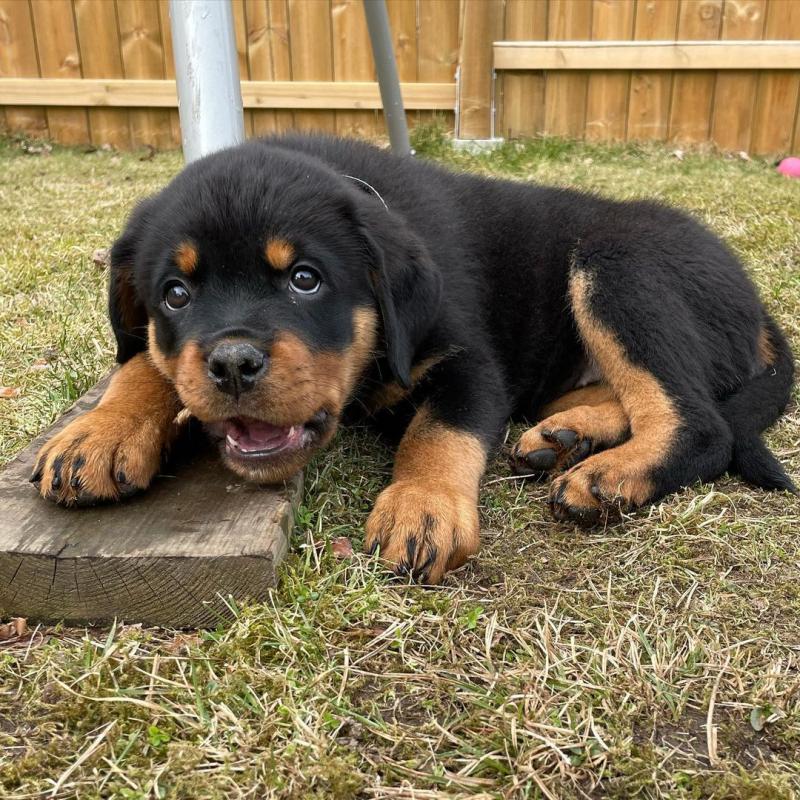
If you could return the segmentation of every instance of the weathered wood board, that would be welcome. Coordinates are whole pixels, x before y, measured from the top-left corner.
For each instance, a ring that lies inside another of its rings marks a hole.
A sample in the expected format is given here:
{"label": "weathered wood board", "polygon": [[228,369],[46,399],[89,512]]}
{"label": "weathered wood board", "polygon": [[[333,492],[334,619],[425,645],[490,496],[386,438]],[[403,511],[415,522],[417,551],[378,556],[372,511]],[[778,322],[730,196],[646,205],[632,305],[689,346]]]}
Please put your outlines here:
{"label": "weathered wood board", "polygon": [[0,473],[0,617],[21,616],[37,622],[106,623],[114,619],[171,627],[209,627],[232,615],[223,598],[263,600],[276,582],[276,567],[285,554],[302,480],[300,476],[287,487],[264,487],[246,483],[227,471],[202,437],[194,432],[176,451],[148,491],[122,503],[79,509],[63,509],[42,499],[28,483],[36,453],[43,442],[77,415],[97,404],[106,382],[97,385]]}

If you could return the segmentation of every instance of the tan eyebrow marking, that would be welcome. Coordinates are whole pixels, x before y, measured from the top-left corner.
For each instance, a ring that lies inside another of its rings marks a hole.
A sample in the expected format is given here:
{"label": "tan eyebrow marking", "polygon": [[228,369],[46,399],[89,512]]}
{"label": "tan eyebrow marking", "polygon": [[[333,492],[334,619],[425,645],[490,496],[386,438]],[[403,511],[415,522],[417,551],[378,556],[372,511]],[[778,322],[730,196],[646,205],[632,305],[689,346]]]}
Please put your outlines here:
{"label": "tan eyebrow marking", "polygon": [[289,267],[294,260],[295,256],[295,251],[293,245],[284,239],[274,238],[268,241],[265,250],[267,261],[275,270],[283,270]]}
{"label": "tan eyebrow marking", "polygon": [[190,241],[183,241],[178,246],[175,253],[175,261],[180,270],[187,275],[191,275],[195,270],[197,266],[199,258],[198,252],[195,246]]}

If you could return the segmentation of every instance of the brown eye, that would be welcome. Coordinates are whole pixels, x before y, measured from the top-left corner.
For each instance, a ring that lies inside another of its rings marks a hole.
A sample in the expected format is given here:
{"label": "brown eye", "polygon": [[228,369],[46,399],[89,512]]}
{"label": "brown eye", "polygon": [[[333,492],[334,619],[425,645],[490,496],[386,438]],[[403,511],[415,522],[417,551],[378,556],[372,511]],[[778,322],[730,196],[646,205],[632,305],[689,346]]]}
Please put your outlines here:
{"label": "brown eye", "polygon": [[185,308],[189,303],[191,298],[188,289],[180,281],[172,281],[166,285],[164,295],[164,300],[167,307],[171,310],[176,311]]}
{"label": "brown eye", "polygon": [[312,294],[318,291],[321,284],[321,278],[318,272],[310,266],[304,265],[298,265],[293,270],[290,277],[289,284],[290,288],[297,293],[306,294]]}

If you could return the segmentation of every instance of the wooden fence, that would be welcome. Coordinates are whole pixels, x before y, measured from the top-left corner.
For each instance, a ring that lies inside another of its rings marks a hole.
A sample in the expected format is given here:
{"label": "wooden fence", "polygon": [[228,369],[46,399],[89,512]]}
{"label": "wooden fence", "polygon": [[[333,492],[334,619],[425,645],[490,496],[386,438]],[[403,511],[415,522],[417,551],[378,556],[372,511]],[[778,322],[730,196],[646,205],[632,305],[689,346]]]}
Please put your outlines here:
{"label": "wooden fence", "polygon": [[[765,153],[800,152],[800,0],[387,0],[402,87],[412,123],[437,114],[463,138],[514,137],[548,134],[595,139],[654,139],[679,142],[713,142],[725,149]],[[72,144],[90,142],[118,147],[173,147],[179,140],[167,0],[0,0],[0,121],[8,129]],[[372,137],[384,132],[361,0],[232,0],[248,133],[254,135],[291,128],[310,128]],[[682,44],[649,46],[646,40]]]}

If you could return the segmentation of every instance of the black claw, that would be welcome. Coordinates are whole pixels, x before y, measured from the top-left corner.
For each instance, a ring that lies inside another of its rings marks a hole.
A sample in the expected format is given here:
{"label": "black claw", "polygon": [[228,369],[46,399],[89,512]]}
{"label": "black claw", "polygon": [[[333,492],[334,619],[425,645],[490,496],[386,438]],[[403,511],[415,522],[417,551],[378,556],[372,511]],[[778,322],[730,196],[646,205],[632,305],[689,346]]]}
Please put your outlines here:
{"label": "black claw", "polygon": [[124,471],[121,470],[117,472],[116,479],[119,484],[128,484],[127,477]]}
{"label": "black claw", "polygon": [[63,464],[63,456],[59,456],[54,459],[52,468],[54,474],[51,483],[51,489],[56,491],[61,487],[62,483],[61,471]]}
{"label": "black claw", "polygon": [[36,484],[40,483],[42,478],[43,472],[42,468],[37,467],[29,479],[30,483]]}
{"label": "black claw", "polygon": [[548,438],[557,442],[563,449],[568,450],[574,447],[579,438],[577,433],[575,431],[568,429],[563,429],[552,432]]}
{"label": "black claw", "polygon": [[591,494],[596,498],[600,498],[602,495],[600,488],[596,485],[592,485],[590,489]]}
{"label": "black claw", "polygon": [[372,556],[376,553],[379,547],[379,543],[377,539],[371,546],[368,551],[368,555]]}
{"label": "black claw", "polygon": [[70,481],[71,488],[75,489],[79,489],[81,485],[81,478],[77,475],[73,475]]}
{"label": "black claw", "polygon": [[528,452],[524,457],[525,461],[530,468],[537,471],[549,471],[555,467],[557,459],[557,455],[554,449],[546,448]]}
{"label": "black claw", "polygon": [[413,565],[416,559],[417,543],[416,537],[408,537],[406,544],[406,559],[409,565]]}

